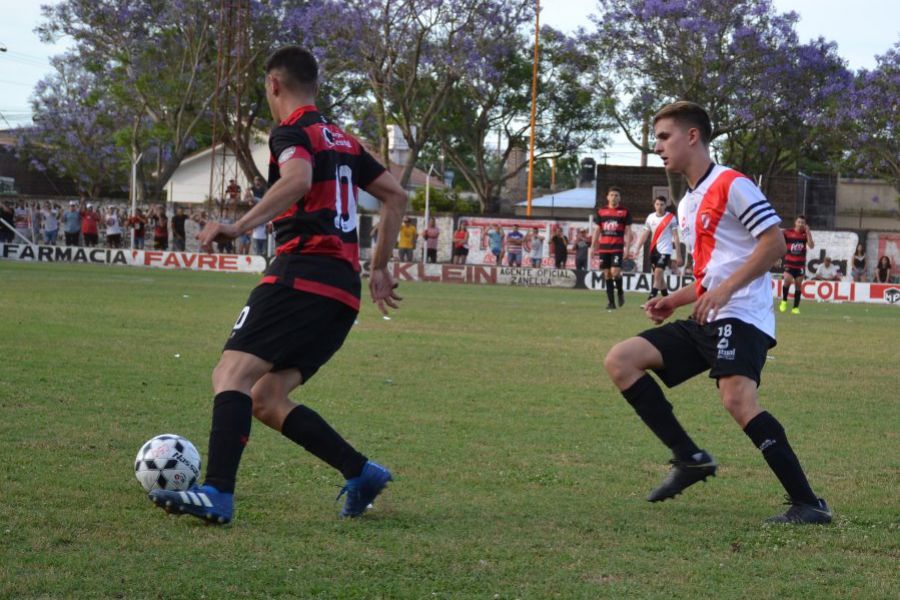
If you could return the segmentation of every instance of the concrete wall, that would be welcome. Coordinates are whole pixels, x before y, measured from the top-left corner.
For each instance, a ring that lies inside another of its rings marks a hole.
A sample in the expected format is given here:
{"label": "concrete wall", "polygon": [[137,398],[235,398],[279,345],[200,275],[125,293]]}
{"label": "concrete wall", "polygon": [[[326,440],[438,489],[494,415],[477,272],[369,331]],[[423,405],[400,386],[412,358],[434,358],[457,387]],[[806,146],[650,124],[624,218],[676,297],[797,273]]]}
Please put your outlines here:
{"label": "concrete wall", "polygon": [[883,231],[900,231],[900,193],[886,182],[876,179],[857,179],[839,178],[837,185],[837,201],[836,228],[873,229]]}

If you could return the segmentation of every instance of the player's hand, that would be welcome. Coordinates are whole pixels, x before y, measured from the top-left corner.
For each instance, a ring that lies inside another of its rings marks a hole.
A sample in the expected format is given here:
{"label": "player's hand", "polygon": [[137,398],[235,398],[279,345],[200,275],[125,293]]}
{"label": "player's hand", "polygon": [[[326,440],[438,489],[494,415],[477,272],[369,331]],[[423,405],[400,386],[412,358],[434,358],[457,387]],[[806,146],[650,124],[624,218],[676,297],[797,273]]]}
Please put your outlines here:
{"label": "player's hand", "polygon": [[680,267],[684,265],[684,261],[679,257],[677,256],[675,260],[675,263],[676,267]]}
{"label": "player's hand", "polygon": [[200,244],[201,248],[210,249],[213,241],[220,242],[223,238],[232,239],[238,237],[241,233],[235,224],[226,224],[210,221],[205,226],[201,232],[197,234],[197,238]]}
{"label": "player's hand", "polygon": [[648,318],[657,325],[662,323],[674,313],[676,307],[670,302],[668,296],[656,297],[650,299],[642,306]]}
{"label": "player's hand", "polygon": [[403,299],[396,293],[397,286],[387,269],[382,269],[373,269],[370,274],[369,283],[370,294],[373,302],[375,302],[382,313],[386,316],[388,315],[388,307],[395,309],[400,308],[397,302]]}
{"label": "player's hand", "polygon": [[692,317],[698,324],[703,325],[716,319],[720,309],[725,306],[731,297],[731,293],[724,287],[721,286],[707,291],[695,302]]}

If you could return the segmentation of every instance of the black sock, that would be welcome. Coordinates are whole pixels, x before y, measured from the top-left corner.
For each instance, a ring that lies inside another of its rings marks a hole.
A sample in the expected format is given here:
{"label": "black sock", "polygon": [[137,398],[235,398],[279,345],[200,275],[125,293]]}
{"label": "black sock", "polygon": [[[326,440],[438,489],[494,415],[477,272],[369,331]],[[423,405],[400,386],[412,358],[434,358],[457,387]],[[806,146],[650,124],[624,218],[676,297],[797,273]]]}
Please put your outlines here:
{"label": "black sock", "polygon": [[651,290],[649,297],[652,298],[656,297],[659,291],[656,287],[652,287]]}
{"label": "black sock", "polygon": [[782,293],[783,301],[787,302],[789,295],[790,285],[788,284],[784,284],[786,285],[783,285]]}
{"label": "black sock", "polygon": [[614,292],[614,281],[612,278],[608,278],[605,280],[606,286],[606,293],[610,304],[614,304],[615,299]]}
{"label": "black sock", "polygon": [[252,422],[252,400],[250,396],[238,391],[225,391],[216,395],[214,401],[211,430],[209,440],[205,484],[211,485],[220,491],[233,493],[235,485],[236,475],[243,450],[248,441]]}
{"label": "black sock", "polygon": [[744,429],[745,433],[762,452],[764,458],[792,500],[798,501],[809,504],[817,504],[817,499],[810,486],[797,457],[788,442],[783,427],[769,412],[762,412],[751,420]]}
{"label": "black sock", "polygon": [[615,278],[616,287],[618,291],[618,292],[622,293],[623,291],[623,277],[619,276]]}
{"label": "black sock", "polygon": [[300,445],[312,454],[342,473],[345,479],[352,479],[360,474],[368,459],[358,452],[335,431],[318,413],[303,405],[299,405],[287,415],[282,425],[282,434],[289,439]]}
{"label": "black sock", "polygon": [[661,291],[661,295],[664,297],[668,296],[669,294],[667,287],[665,287],[660,290]]}
{"label": "black sock", "polygon": [[676,458],[683,460],[692,460],[693,455],[701,451],[689,437],[675,417],[673,413],[671,404],[667,401],[662,390],[656,381],[649,374],[645,374],[629,388],[621,392],[644,422],[664,444],[672,450]]}
{"label": "black sock", "polygon": [[797,286],[795,290],[793,307],[796,308],[799,306],[801,299],[801,290],[799,286]]}

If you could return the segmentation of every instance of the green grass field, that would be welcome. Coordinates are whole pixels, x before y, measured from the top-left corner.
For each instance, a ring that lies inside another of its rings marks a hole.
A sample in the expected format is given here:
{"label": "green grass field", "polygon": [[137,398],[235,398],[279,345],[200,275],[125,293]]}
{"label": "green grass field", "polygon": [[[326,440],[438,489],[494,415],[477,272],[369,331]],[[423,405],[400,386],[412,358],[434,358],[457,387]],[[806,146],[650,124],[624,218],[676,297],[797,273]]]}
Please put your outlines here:
{"label": "green grass field", "polygon": [[781,420],[814,485],[836,512],[831,527],[762,527],[761,520],[781,510],[782,491],[758,452],[718,403],[714,383],[703,376],[674,390],[669,395],[687,429],[721,464],[719,476],[673,501],[653,506],[643,499],[665,473],[668,454],[604,377],[601,358],[612,344],[647,327],[636,293],[613,315],[601,310],[606,296],[586,291],[403,283],[404,309],[385,322],[368,301],[342,351],[293,397],[319,411],[364,453],[394,469],[396,481],[365,518],[341,522],[334,500],[342,478],[276,433],[256,423],[239,473],[235,522],[219,529],[188,517],[168,517],[149,502],[133,475],[133,459],[142,441],[170,431],[192,439],[205,456],[211,405],[209,376],[222,344],[257,277],[123,268],[0,262],[0,436],[4,469],[0,475],[0,597],[9,598],[625,598],[898,598],[900,373],[897,367],[900,313],[895,306],[804,304],[802,316],[779,315],[779,340],[763,373],[762,404]]}

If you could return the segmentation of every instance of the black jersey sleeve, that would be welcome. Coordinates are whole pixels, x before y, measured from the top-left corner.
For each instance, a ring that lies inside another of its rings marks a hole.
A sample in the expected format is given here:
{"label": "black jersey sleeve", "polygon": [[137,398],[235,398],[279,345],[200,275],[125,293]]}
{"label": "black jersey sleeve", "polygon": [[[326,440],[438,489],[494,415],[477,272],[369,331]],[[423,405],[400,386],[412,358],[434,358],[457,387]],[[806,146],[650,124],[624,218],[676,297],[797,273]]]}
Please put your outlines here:
{"label": "black jersey sleeve", "polygon": [[365,189],[383,173],[387,170],[380,163],[360,145],[360,152],[357,164],[357,185]]}
{"label": "black jersey sleeve", "polygon": [[627,226],[631,226],[632,224],[632,215],[629,209],[626,211],[625,224]]}
{"label": "black jersey sleeve", "polygon": [[295,125],[281,125],[274,129],[270,136],[269,144],[272,155],[277,162],[281,163],[283,153],[293,148],[301,149],[300,154],[305,156],[312,162],[314,153],[312,145],[308,135],[303,129]]}

